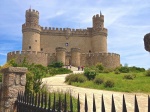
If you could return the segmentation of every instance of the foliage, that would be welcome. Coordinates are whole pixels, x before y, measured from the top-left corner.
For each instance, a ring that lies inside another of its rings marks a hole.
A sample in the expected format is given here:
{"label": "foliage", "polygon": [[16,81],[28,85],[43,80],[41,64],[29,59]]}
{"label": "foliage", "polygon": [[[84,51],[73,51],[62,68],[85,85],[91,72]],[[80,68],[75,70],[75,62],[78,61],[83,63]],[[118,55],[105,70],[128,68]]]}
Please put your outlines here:
{"label": "foliage", "polygon": [[84,70],[84,74],[89,80],[93,80],[97,74],[96,70],[89,68],[85,68]]}
{"label": "foliage", "polygon": [[99,71],[100,72],[102,72],[104,69],[104,65],[103,67],[102,63],[98,63],[97,62],[96,67]]}
{"label": "foliage", "polygon": [[117,68],[114,72],[116,74],[120,74],[120,72]]}
{"label": "foliage", "polygon": [[62,63],[58,63],[54,64],[56,68],[52,67],[46,67],[39,64],[35,65],[37,64],[29,64],[26,60],[26,58],[23,58],[25,59],[21,62],[23,63],[17,64],[16,64],[14,60],[10,60],[9,62],[5,64],[3,68],[5,67],[6,68],[10,66],[19,67],[27,67],[28,69],[28,73],[27,71],[26,78],[27,78],[26,81],[27,81],[26,83],[26,87],[25,87],[27,92],[33,92],[37,93],[41,91],[42,89],[41,90],[42,78],[45,77],[55,75],[55,74],[70,73],[71,71],[65,68],[59,68],[61,64]]}
{"label": "foliage", "polygon": [[102,84],[104,81],[104,77],[100,76],[102,75],[97,75],[94,80],[94,83],[100,85],[98,84]]}
{"label": "foliage", "polygon": [[105,87],[109,87],[110,88],[114,87],[114,83],[115,84],[113,80],[109,79],[104,83],[104,84]]}
{"label": "foliage", "polygon": [[130,72],[145,72],[145,69],[143,68],[132,66],[133,67],[129,67]]}
{"label": "foliage", "polygon": [[[65,94],[62,92],[55,92],[57,93],[51,93],[50,96],[51,100],[51,104],[53,104],[54,102],[54,94],[55,94],[55,107],[57,111],[59,107],[59,96],[61,101],[60,103],[62,112],[63,111],[64,111],[65,97],[66,95],[66,101],[67,103],[66,104],[67,110],[71,110],[70,109],[70,94],[71,93],[67,92]],[[73,108],[73,112],[77,112],[77,99],[73,97],[72,98]],[[51,107],[52,109],[54,105],[51,105]],[[67,111],[69,112],[71,111]]]}
{"label": "foliage", "polygon": [[150,78],[150,69],[149,69],[145,72],[145,76],[149,76]]}
{"label": "foliage", "polygon": [[61,62],[54,62],[51,64],[47,66],[50,67],[59,68],[63,67],[63,63]]}
{"label": "foliage", "polygon": [[82,83],[88,80],[87,79],[83,74],[72,74],[68,75],[65,79],[65,82],[69,82],[67,83],[71,84],[71,82],[77,82]]}
{"label": "foliage", "polygon": [[48,67],[48,74],[52,75],[61,74],[71,73],[72,71],[70,69],[62,68],[58,68]]}
{"label": "foliage", "polygon": [[129,73],[129,67],[125,66],[119,66],[121,67],[117,68],[121,73]]}
{"label": "foliage", "polygon": [[128,79],[132,80],[137,76],[134,74],[125,74],[123,77],[123,79]]}

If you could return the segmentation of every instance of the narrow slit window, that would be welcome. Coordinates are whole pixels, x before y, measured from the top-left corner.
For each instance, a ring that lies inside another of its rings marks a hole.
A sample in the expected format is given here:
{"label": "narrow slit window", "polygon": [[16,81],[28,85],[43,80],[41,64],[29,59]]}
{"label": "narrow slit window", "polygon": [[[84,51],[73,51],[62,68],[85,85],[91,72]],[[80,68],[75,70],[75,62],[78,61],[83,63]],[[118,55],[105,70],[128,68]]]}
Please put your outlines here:
{"label": "narrow slit window", "polygon": [[29,46],[29,49],[31,49],[31,46]]}

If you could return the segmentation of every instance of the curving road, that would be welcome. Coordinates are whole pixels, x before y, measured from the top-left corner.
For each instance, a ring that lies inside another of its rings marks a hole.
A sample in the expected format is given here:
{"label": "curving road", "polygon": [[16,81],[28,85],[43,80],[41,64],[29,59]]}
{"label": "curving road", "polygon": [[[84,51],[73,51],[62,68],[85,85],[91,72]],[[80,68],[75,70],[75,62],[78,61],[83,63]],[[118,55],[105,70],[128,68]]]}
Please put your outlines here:
{"label": "curving road", "polygon": [[[126,100],[127,110],[129,112],[134,112],[134,100],[135,94],[137,95],[137,99],[139,107],[139,111],[142,112],[147,112],[148,110],[148,106],[147,104],[148,100],[148,96],[147,94],[139,93],[133,93],[117,92],[101,90],[91,89],[79,87],[75,87],[70,85],[67,85],[65,82],[64,84],[65,78],[68,74],[63,74],[61,75],[57,75],[52,77],[44,78],[43,80],[43,84],[47,84],[46,85],[50,92],[51,91],[66,91],[71,92],[72,96],[76,97],[77,98],[78,93],[80,94],[81,110],[81,112],[84,112],[84,106],[85,94],[87,94],[88,106],[88,108],[89,112],[92,112],[93,98],[93,94],[95,95],[96,103],[96,108],[97,112],[101,112],[101,98],[102,94],[103,94],[105,105],[106,112],[110,112],[111,110],[111,99],[113,93],[116,108],[116,112],[121,112],[122,110],[122,97],[124,93],[124,95]],[[76,71],[75,67],[73,70],[74,73],[83,72],[81,71]]]}

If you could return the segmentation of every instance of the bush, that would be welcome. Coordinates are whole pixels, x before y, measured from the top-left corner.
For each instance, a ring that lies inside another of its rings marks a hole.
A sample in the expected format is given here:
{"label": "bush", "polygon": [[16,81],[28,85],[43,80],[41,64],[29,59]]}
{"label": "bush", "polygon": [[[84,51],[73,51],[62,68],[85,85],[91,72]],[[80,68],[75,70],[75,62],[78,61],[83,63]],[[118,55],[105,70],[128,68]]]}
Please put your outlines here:
{"label": "bush", "polygon": [[98,84],[102,84],[104,82],[104,78],[100,76],[96,76],[94,80],[94,83],[100,85]]}
{"label": "bush", "polygon": [[145,72],[145,76],[150,76],[150,69]]}
{"label": "bush", "polygon": [[102,63],[98,63],[97,65],[96,63],[96,69],[97,67],[99,71],[103,71],[104,69],[104,65],[103,67]]}
{"label": "bush", "polygon": [[61,62],[55,62],[47,66],[50,67],[59,68],[63,67],[63,63]]}
{"label": "bush", "polygon": [[69,82],[71,85],[71,82],[77,82],[82,83],[88,80],[87,79],[83,74],[71,74],[69,75],[65,78],[65,82]]}
{"label": "bush", "polygon": [[114,87],[114,83],[115,84],[113,80],[108,79],[104,84],[105,87],[109,87],[110,88]]}
{"label": "bush", "polygon": [[120,72],[117,68],[114,72],[116,74],[120,74]]}
{"label": "bush", "polygon": [[143,68],[132,66],[134,67],[129,67],[130,71],[133,72],[145,72],[145,69]]}
{"label": "bush", "polygon": [[128,79],[133,80],[136,76],[136,74],[127,74],[125,75],[124,75],[123,79]]}
{"label": "bush", "polygon": [[71,73],[73,72],[69,69],[63,68],[52,68],[52,67],[48,69],[48,73],[52,75],[60,74],[64,74]]}
{"label": "bush", "polygon": [[97,74],[96,72],[97,71],[89,68],[85,68],[84,70],[84,74],[89,80],[93,80]]}
{"label": "bush", "polygon": [[125,66],[122,66],[117,69],[122,73],[129,73],[129,67]]}

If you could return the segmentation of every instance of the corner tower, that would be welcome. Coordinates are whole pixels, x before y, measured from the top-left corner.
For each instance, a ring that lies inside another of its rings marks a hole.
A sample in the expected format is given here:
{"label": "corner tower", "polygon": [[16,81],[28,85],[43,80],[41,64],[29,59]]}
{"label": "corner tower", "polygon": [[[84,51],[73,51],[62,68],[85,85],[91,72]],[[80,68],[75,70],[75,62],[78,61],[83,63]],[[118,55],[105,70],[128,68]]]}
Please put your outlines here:
{"label": "corner tower", "polygon": [[39,25],[39,13],[38,11],[29,9],[30,10],[26,10],[26,16],[25,14],[26,21],[22,26],[23,39],[22,44],[22,50],[27,50],[36,51],[40,51],[40,35],[41,27]]}
{"label": "corner tower", "polygon": [[107,52],[107,30],[108,29],[104,28],[104,17],[100,12],[100,16],[99,14],[93,16],[93,21],[92,36],[92,52]]}

